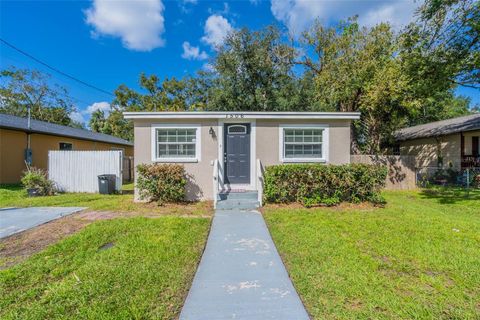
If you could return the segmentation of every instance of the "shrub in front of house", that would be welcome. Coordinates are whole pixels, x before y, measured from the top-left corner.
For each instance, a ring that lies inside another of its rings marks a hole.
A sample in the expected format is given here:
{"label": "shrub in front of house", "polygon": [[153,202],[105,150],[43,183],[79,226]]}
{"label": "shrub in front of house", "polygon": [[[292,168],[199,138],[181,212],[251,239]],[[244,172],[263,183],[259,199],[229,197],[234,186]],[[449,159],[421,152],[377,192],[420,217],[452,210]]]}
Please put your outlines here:
{"label": "shrub in front of house", "polygon": [[31,167],[26,171],[25,171],[21,179],[21,183],[27,191],[30,196],[40,196],[53,195],[55,191],[55,186],[54,182],[48,179],[47,174],[44,170],[32,167]]}
{"label": "shrub in front of house", "polygon": [[387,166],[360,164],[338,165],[306,164],[287,164],[266,167],[264,178],[264,198],[266,202],[275,203],[287,203],[298,202],[307,207],[321,205],[332,206],[344,202],[351,202],[355,203],[367,201],[377,204],[386,203],[380,192],[385,185],[387,174]]}
{"label": "shrub in front of house", "polygon": [[187,181],[186,173],[183,165],[175,164],[142,164],[137,166],[138,177],[136,186],[139,191],[140,198],[151,201],[155,201],[161,204],[171,202],[180,202],[185,200],[186,192],[185,188]]}

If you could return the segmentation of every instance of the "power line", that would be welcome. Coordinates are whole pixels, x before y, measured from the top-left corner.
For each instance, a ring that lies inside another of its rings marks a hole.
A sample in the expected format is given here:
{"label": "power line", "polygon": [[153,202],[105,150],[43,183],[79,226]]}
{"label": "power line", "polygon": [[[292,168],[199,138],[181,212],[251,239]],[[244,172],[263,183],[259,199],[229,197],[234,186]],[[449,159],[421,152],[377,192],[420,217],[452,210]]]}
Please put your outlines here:
{"label": "power line", "polygon": [[15,50],[31,59],[44,66],[55,72],[60,74],[68,78],[86,86],[110,96],[114,96],[112,93],[97,87],[93,85],[74,77],[42,61],[22,50],[18,48],[12,44],[1,38],[0,37],[0,41],[9,47]]}

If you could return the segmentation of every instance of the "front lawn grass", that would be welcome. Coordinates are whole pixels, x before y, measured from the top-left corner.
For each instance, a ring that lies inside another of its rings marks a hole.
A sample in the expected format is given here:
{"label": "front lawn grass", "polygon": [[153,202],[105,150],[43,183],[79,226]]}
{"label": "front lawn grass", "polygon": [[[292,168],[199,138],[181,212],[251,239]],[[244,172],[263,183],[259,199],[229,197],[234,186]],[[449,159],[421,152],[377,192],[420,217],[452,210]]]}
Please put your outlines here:
{"label": "front lawn grass", "polygon": [[210,220],[202,218],[163,217],[155,219],[142,218],[120,219],[97,222],[90,225],[78,233],[61,241],[18,265],[0,272],[0,319],[173,319],[178,315],[189,287],[206,241]]}
{"label": "front lawn grass", "polygon": [[283,258],[292,279],[310,314],[316,319],[480,319],[480,191],[469,191],[437,188],[416,192],[384,192],[388,203],[385,208],[376,208],[369,206],[305,209],[293,206],[285,207],[267,206],[264,211],[266,220],[278,249]]}
{"label": "front lawn grass", "polygon": [[123,186],[123,190],[126,194],[105,195],[88,193],[63,193],[51,196],[33,197],[29,197],[24,189],[19,185],[0,185],[0,207],[22,207],[45,206],[62,206],[85,207],[91,210],[101,211],[124,212],[135,212],[139,213],[148,212],[154,212],[183,215],[211,215],[213,211],[211,203],[207,202],[196,202],[180,204],[181,205],[168,204],[164,206],[159,206],[155,203],[136,203],[133,201],[134,197],[132,193],[133,189],[133,184],[128,184]]}

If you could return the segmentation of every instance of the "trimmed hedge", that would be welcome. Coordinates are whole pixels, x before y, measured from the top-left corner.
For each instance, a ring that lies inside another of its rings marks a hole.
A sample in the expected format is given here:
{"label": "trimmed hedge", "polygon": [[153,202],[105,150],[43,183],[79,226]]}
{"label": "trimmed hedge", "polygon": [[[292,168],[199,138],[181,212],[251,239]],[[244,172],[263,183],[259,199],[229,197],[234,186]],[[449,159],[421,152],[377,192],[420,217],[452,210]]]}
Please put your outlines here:
{"label": "trimmed hedge", "polygon": [[187,178],[184,167],[183,165],[173,164],[142,164],[137,166],[138,177],[136,186],[139,191],[140,198],[158,202],[160,204],[168,202],[181,202],[185,200],[186,195],[186,191],[185,187],[187,182]]}
{"label": "trimmed hedge", "polygon": [[285,203],[298,202],[307,207],[318,205],[332,206],[344,202],[359,202],[368,201],[377,204],[386,203],[380,193],[385,184],[388,170],[385,166],[361,164],[337,165],[307,164],[289,164],[287,165],[276,165],[266,167],[264,178],[265,183],[264,190],[264,201],[272,203]]}

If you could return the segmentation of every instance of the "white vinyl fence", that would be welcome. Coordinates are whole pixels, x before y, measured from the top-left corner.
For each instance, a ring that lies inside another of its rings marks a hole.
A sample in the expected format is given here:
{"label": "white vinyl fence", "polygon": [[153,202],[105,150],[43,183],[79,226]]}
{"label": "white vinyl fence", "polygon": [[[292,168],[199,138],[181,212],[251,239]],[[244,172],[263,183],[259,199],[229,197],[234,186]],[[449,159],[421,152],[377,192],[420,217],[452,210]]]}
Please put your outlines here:
{"label": "white vinyl fence", "polygon": [[49,151],[48,166],[49,179],[53,180],[60,191],[67,192],[85,192],[94,193],[99,191],[98,182],[98,175],[105,174],[116,174],[116,188],[118,192],[121,188],[122,184],[122,162],[123,156],[122,151]]}

